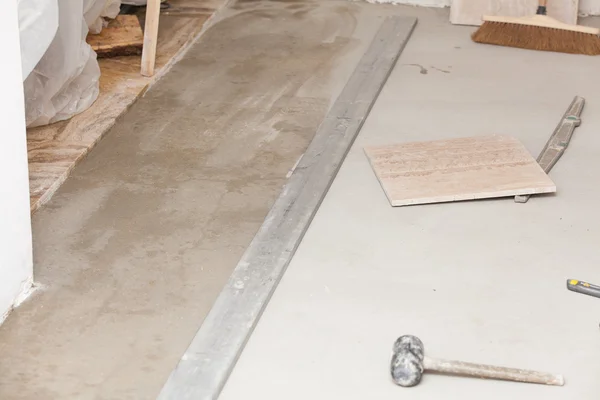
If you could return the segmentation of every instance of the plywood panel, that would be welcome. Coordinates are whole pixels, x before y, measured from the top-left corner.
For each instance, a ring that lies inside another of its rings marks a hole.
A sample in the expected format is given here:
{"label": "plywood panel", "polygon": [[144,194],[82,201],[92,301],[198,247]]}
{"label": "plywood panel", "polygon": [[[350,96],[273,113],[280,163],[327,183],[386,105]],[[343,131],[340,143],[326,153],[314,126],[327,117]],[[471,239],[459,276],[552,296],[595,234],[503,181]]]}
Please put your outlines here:
{"label": "plywood panel", "polygon": [[376,174],[392,206],[396,206],[511,196],[522,194],[549,193],[556,191],[556,186],[518,140],[510,136],[496,135],[425,142],[419,142],[366,148],[365,151]]}
{"label": "plywood panel", "polygon": [[100,34],[91,34],[87,36],[87,41],[98,55],[98,57],[110,57],[141,54],[143,43],[143,34],[137,15],[118,15],[115,19],[110,22],[108,26],[103,29]]}
{"label": "plywood panel", "polygon": [[[481,25],[481,19],[483,15],[505,16],[518,17],[535,15],[538,3],[537,0],[453,0],[451,5],[450,22],[454,24],[465,25]],[[550,1],[547,7],[549,16],[565,23],[574,25],[577,24],[578,4],[580,0],[558,0],[556,1]]]}

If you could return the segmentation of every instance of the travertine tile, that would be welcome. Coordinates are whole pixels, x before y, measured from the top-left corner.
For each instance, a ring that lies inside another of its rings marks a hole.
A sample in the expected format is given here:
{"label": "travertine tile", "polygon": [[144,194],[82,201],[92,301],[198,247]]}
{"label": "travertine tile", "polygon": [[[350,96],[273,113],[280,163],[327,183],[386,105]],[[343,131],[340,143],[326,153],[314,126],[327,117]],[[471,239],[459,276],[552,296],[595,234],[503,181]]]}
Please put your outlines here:
{"label": "travertine tile", "polygon": [[417,142],[367,148],[365,151],[376,174],[392,206],[397,206],[466,200],[511,196],[515,195],[556,192],[556,186],[520,142],[514,137],[498,135],[485,136],[423,142]]}

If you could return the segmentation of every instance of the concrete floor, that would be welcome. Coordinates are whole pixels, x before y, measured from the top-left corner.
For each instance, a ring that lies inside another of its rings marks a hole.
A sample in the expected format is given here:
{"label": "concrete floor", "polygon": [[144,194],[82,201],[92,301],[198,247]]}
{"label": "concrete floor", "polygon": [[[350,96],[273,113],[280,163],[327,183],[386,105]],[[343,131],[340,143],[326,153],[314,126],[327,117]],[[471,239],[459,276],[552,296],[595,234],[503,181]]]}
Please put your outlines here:
{"label": "concrete floor", "polygon": [[[600,257],[595,248],[600,217],[597,213],[600,138],[594,133],[600,124],[599,59],[473,45],[467,36],[473,28],[449,26],[447,11],[346,2],[277,1],[239,1],[213,26],[170,73],[139,101],[77,169],[48,205],[34,216],[35,274],[43,289],[15,311],[0,329],[0,399],[154,399],[279,192],[288,171],[302,153],[320,121],[370,41],[381,18],[392,13],[418,15],[419,24],[224,391],[221,399],[391,398],[437,399],[469,398],[596,398],[600,368],[594,361],[600,346],[596,300],[566,292],[563,280],[568,276],[599,281],[593,270]],[[589,100],[572,145],[552,174],[559,194],[516,205],[510,199],[391,209],[362,152],[362,145],[493,133],[514,133],[536,155],[575,93]],[[565,373],[567,387],[552,388],[432,376],[410,392],[389,383],[388,363],[393,339],[406,332],[422,336],[430,355],[545,369]]]}
{"label": "concrete floor", "polygon": [[[259,323],[219,400],[372,399],[596,399],[600,390],[600,314],[600,300],[566,291],[565,280],[570,277],[600,282],[599,226],[600,178],[600,91],[600,58],[536,52],[473,44],[468,37],[473,28],[450,26],[446,12],[411,8],[396,8],[389,11],[419,16],[419,23]],[[580,125],[568,150],[550,174],[559,189],[556,195],[534,197],[526,204],[515,204],[511,198],[505,199],[391,208],[361,149],[367,145],[500,133],[516,135],[537,156],[575,94],[588,99]],[[415,334],[423,339],[428,356],[543,370],[563,374],[567,385],[557,387],[479,380],[426,374],[420,385],[406,390],[391,383],[389,366],[393,341],[402,334]]]}
{"label": "concrete floor", "polygon": [[42,289],[14,312],[0,329],[0,399],[154,399],[193,337],[220,290],[279,193],[288,173],[305,149],[327,111],[369,43],[386,9],[345,2],[240,2],[232,4],[174,68],[138,102],[77,168],[49,204],[33,218],[35,277]]}

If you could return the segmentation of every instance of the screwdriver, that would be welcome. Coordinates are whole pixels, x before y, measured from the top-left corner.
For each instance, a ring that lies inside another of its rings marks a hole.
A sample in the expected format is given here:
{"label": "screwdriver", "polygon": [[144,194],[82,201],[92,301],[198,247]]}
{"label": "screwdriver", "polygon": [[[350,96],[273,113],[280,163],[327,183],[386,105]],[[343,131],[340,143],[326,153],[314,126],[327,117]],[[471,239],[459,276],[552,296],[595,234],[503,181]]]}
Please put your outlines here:
{"label": "screwdriver", "polygon": [[588,295],[595,297],[600,298],[600,286],[592,284],[586,282],[573,279],[567,279],[567,289],[571,291],[580,293]]}

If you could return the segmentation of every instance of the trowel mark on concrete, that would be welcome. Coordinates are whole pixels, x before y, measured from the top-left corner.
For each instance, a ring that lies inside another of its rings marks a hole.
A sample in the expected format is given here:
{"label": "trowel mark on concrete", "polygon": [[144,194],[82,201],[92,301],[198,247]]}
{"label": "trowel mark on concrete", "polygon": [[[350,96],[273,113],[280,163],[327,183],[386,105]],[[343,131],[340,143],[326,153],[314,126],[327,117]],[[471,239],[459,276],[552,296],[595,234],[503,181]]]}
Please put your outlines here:
{"label": "trowel mark on concrete", "polygon": [[434,66],[430,66],[430,68],[431,68],[438,71],[445,73],[450,73],[450,71],[449,70],[445,70],[438,68]]}
{"label": "trowel mark on concrete", "polygon": [[421,65],[419,64],[404,64],[402,65],[411,66],[415,66],[419,68],[420,68],[420,74],[428,74],[428,70]]}
{"label": "trowel mark on concrete", "polygon": [[[428,74],[428,70],[426,68],[419,64],[404,64],[402,65],[409,66],[414,66],[419,68],[420,70],[420,74],[424,74],[424,75]],[[431,69],[444,73],[450,73],[450,71],[448,70],[441,69],[434,66],[430,66]]]}

